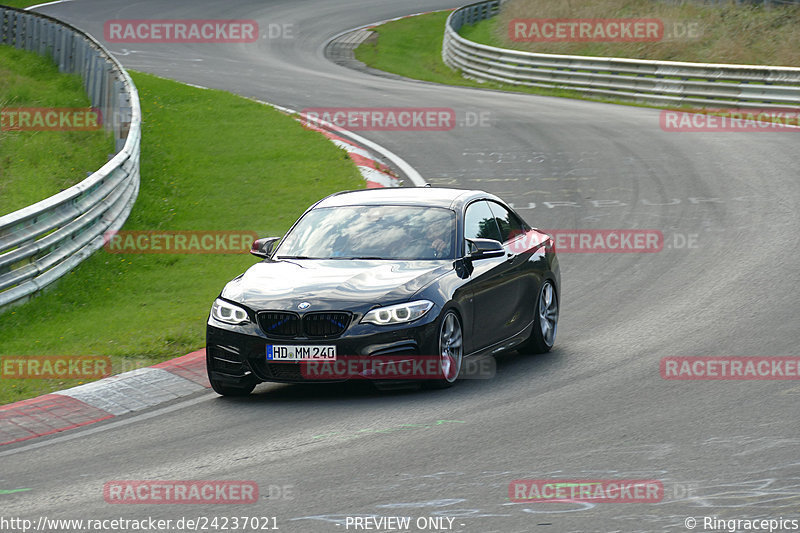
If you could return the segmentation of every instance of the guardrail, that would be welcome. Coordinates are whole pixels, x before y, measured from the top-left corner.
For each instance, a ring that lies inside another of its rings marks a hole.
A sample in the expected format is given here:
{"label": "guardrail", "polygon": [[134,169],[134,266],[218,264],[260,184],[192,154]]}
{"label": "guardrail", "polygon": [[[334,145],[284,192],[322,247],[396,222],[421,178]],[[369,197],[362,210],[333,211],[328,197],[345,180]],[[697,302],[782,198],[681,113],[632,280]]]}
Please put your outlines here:
{"label": "guardrail", "polygon": [[505,49],[473,42],[457,34],[461,27],[495,16],[499,12],[501,0],[490,0],[467,5],[452,12],[446,22],[442,54],[444,62],[452,68],[461,70],[464,76],[481,81],[489,81],[545,88],[574,90],[589,96],[631,100],[658,105],[676,106],[686,104],[699,106],[753,108],[793,108],[800,105],[800,68],[679,62],[545,54]]}
{"label": "guardrail", "polygon": [[43,15],[0,6],[0,42],[51,57],[63,72],[80,74],[93,107],[101,109],[103,127],[114,132],[117,153],[103,166],[78,184],[33,205],[0,217],[0,310],[29,298],[70,271],[102,246],[104,232],[119,229],[127,218],[138,194],[141,127],[141,112],[136,87],[124,68],[105,48],[89,35],[67,24]]}

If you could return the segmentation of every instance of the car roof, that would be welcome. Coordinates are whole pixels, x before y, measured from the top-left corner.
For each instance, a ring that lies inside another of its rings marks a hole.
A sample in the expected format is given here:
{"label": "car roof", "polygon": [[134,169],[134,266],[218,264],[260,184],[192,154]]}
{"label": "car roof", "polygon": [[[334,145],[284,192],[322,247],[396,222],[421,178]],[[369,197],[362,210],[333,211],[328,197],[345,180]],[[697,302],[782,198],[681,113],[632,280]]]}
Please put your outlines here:
{"label": "car roof", "polygon": [[478,198],[500,199],[495,196],[480,190],[470,190],[451,188],[423,187],[400,187],[398,188],[381,188],[342,192],[331,195],[317,203],[314,207],[328,207],[370,205],[414,205],[455,209],[468,202]]}

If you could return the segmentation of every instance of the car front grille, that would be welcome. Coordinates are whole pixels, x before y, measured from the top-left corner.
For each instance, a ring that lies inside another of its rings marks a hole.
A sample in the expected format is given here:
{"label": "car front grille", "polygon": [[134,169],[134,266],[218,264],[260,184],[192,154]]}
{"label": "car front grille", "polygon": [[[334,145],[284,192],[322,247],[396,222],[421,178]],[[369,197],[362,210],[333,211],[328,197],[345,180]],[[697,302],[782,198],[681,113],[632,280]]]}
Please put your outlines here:
{"label": "car front grille", "polygon": [[301,327],[301,322],[299,316],[293,313],[279,312],[263,312],[258,314],[258,321],[259,325],[266,335],[276,337],[293,338],[300,335]]}
{"label": "car front grille", "polygon": [[294,313],[286,312],[266,311],[258,314],[258,324],[268,337],[287,338],[305,337],[310,338],[335,338],[342,334],[350,324],[351,314],[344,312],[316,312],[308,313],[301,317]]}
{"label": "car front grille", "polygon": [[306,314],[303,318],[303,330],[306,336],[312,338],[325,338],[339,336],[344,332],[348,325],[351,317],[348,313],[336,312],[317,312]]}

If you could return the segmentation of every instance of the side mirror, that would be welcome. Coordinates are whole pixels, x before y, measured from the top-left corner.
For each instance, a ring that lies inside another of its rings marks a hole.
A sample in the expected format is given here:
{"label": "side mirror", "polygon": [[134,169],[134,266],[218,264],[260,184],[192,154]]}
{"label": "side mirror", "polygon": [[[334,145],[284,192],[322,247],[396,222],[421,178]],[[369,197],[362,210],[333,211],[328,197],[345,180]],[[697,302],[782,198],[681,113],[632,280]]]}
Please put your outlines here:
{"label": "side mirror", "polygon": [[466,239],[467,243],[467,257],[471,260],[477,260],[504,256],[506,252],[503,246],[499,241],[491,239],[482,239],[477,238],[473,239]]}
{"label": "side mirror", "polygon": [[269,237],[255,240],[252,245],[250,252],[254,256],[265,259],[270,257],[273,247],[282,237]]}

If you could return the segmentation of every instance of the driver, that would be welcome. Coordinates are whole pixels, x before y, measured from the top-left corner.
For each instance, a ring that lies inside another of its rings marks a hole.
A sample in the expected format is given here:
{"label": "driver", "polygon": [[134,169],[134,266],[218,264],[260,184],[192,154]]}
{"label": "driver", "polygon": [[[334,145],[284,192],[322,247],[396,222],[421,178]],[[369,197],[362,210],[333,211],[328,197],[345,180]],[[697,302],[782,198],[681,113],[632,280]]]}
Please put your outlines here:
{"label": "driver", "polygon": [[452,243],[451,232],[448,224],[432,224],[425,227],[424,234],[425,241],[427,244],[427,249],[421,254],[423,258],[440,258],[449,256]]}

